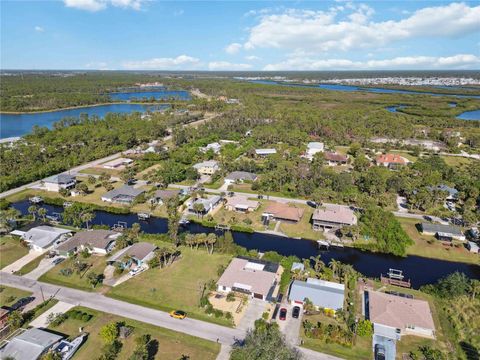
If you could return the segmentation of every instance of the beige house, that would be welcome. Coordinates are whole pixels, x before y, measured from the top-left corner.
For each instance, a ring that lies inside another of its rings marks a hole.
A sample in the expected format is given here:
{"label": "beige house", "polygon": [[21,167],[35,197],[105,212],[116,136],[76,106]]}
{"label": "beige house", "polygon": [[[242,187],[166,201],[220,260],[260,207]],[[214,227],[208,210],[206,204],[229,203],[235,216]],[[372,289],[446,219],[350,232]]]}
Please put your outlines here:
{"label": "beige house", "polygon": [[213,160],[208,160],[210,161],[206,161],[193,165],[193,168],[195,168],[199,174],[204,175],[210,175],[214,174],[218,169],[219,171],[219,165],[217,161]]}
{"label": "beige house", "polygon": [[250,200],[245,196],[236,195],[236,196],[226,198],[226,201],[225,208],[230,211],[245,212],[251,212],[256,210],[259,206],[259,202],[254,200]]}

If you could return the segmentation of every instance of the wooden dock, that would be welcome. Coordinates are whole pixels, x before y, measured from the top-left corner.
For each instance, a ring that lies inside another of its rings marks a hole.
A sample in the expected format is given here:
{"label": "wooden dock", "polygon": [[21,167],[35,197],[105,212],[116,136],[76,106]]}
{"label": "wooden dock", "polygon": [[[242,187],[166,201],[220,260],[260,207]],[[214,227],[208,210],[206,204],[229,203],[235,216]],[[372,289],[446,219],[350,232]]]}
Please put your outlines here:
{"label": "wooden dock", "polygon": [[411,288],[411,284],[410,279],[407,281],[405,280],[393,279],[389,277],[384,277],[386,276],[381,275],[380,279],[382,284],[389,285],[393,285],[406,288]]}

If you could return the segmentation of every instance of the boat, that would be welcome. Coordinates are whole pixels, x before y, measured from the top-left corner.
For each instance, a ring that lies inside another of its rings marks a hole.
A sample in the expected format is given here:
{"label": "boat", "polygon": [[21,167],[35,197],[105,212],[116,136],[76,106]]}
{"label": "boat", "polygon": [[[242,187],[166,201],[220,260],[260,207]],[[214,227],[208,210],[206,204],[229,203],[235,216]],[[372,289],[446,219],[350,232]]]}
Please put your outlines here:
{"label": "boat", "polygon": [[88,335],[88,334],[84,333],[71,341],[63,340],[53,349],[59,353],[60,353],[62,360],[68,360],[72,358],[75,353],[82,344]]}
{"label": "boat", "polygon": [[331,244],[327,241],[322,240],[318,240],[317,243],[319,248],[324,248],[329,249],[330,245]]}
{"label": "boat", "polygon": [[35,196],[30,198],[29,197],[29,201],[32,203],[36,204],[41,203],[43,202],[43,198],[39,196]]}
{"label": "boat", "polygon": [[138,213],[137,215],[139,220],[145,221],[149,219],[150,219],[151,215],[150,213]]}
{"label": "boat", "polygon": [[59,217],[58,215],[46,215],[45,217],[50,220],[54,222],[58,222],[60,218]]}
{"label": "boat", "polygon": [[181,218],[179,222],[179,225],[186,225],[190,223],[190,221],[186,218]]}

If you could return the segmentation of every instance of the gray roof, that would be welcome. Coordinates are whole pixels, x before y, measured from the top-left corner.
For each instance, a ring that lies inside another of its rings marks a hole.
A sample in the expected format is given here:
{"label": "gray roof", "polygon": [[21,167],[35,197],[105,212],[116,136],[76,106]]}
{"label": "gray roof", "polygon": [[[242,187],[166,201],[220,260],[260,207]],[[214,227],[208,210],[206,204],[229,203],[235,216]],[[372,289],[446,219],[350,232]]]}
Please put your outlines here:
{"label": "gray roof", "polygon": [[75,250],[78,246],[83,245],[87,245],[96,248],[101,248],[106,249],[112,241],[114,241],[120,234],[116,232],[108,230],[99,229],[97,230],[82,231],[75,234],[74,236],[58,246],[57,249],[59,251],[71,251]]}
{"label": "gray roof", "polygon": [[244,180],[253,181],[257,179],[257,175],[254,173],[242,171],[234,171],[227,175],[226,178],[227,179],[236,181],[237,180]]}
{"label": "gray roof", "polygon": [[144,190],[132,187],[133,186],[123,185],[122,187],[115,189],[112,190],[101,196],[104,198],[108,198],[113,199],[117,197],[130,197],[134,198],[138,196],[143,193],[144,193]]}
{"label": "gray roof", "polygon": [[442,233],[457,236],[463,236],[463,233],[460,228],[459,228],[455,226],[438,224],[428,223],[423,223],[421,224],[422,230],[423,232],[434,233]]}
{"label": "gray roof", "polygon": [[47,247],[63,235],[72,232],[71,230],[48,226],[38,226],[27,231],[23,236],[24,240],[33,244],[39,247],[43,248]]}
{"label": "gray roof", "polygon": [[150,243],[144,242],[140,242],[132,245],[119,251],[107,260],[110,262],[120,261],[127,255],[128,255],[136,259],[141,261],[147,257],[150,253],[156,249],[156,246]]}
{"label": "gray roof", "polygon": [[55,175],[44,179],[44,182],[59,184],[66,184],[76,180],[75,176],[74,176],[67,174],[58,174],[60,175]]}
{"label": "gray roof", "polygon": [[46,350],[55,344],[63,338],[62,336],[55,334],[36,328],[32,328],[15,337],[11,340],[8,343],[4,348],[0,350],[0,358],[4,359],[8,357],[12,357],[16,360],[29,360],[36,359]]}
{"label": "gray roof", "polygon": [[315,306],[337,310],[343,308],[344,298],[344,285],[326,281],[314,279],[308,279],[307,282],[296,280],[292,283],[289,294],[289,299],[292,301],[303,301],[308,298]]}
{"label": "gray roof", "polygon": [[218,167],[218,162],[214,160],[207,160],[209,161],[204,161],[193,165],[193,166],[195,169],[199,169],[203,167]]}
{"label": "gray roof", "polygon": [[458,194],[458,190],[455,189],[444,184],[433,187],[434,186],[428,186],[427,189],[431,191],[436,190],[438,190],[448,192],[450,197],[456,197]]}
{"label": "gray roof", "polygon": [[167,200],[176,196],[180,194],[180,190],[158,190],[154,193],[154,197],[158,199]]}

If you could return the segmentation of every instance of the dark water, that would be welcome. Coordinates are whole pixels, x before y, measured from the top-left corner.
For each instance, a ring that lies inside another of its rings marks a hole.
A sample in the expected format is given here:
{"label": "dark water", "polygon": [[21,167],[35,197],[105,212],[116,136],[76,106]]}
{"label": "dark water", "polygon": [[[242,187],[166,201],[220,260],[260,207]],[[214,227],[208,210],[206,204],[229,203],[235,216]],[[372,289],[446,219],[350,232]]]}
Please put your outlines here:
{"label": "dark water", "polygon": [[169,104],[164,104],[152,106],[153,105],[130,104],[127,103],[123,104],[114,104],[86,107],[48,112],[24,114],[0,114],[0,138],[20,136],[30,133],[34,125],[51,128],[54,122],[58,121],[65,117],[78,117],[82,114],[87,114],[91,116],[95,115],[102,118],[108,113],[121,113],[144,112],[148,110],[168,108]]}
{"label": "dark water", "polygon": [[480,95],[447,94],[443,94],[431,92],[424,92],[409,90],[404,90],[394,89],[361,87],[352,85],[330,84],[317,84],[313,85],[303,84],[287,83],[270,80],[252,80],[249,82],[272,85],[294,86],[303,87],[316,87],[327,90],[338,91],[343,91],[350,92],[359,91],[375,93],[392,94],[407,94],[420,95],[443,96],[451,96],[463,98],[476,98],[480,99]]}
{"label": "dark water", "polygon": [[[234,242],[250,250],[255,249],[262,252],[275,251],[284,256],[294,255],[302,259],[321,254],[323,262],[328,263],[332,258],[352,265],[356,270],[369,277],[379,277],[381,273],[386,273],[390,267],[403,270],[406,277],[411,279],[413,287],[417,288],[423,285],[435,282],[439,279],[455,271],[460,271],[472,278],[480,278],[480,266],[466,264],[426,258],[415,256],[410,256],[403,258],[382,254],[377,254],[350,248],[329,250],[320,252],[314,241],[283,237],[267,234],[233,232]],[[93,224],[100,224],[112,226],[120,221],[125,223],[129,226],[136,222],[140,223],[142,230],[146,233],[166,233],[168,229],[167,220],[162,218],[152,218],[148,221],[139,221],[135,214],[120,215],[97,211]],[[189,224],[185,229],[193,233],[213,232],[213,228],[206,228],[197,224]],[[28,213],[27,209],[31,204],[27,201],[21,201],[12,205],[24,214]],[[50,214],[63,212],[63,207],[47,205],[42,205]]]}
{"label": "dark water", "polygon": [[479,110],[469,111],[463,113],[457,116],[458,119],[467,120],[480,120],[480,108]]}
{"label": "dark water", "polygon": [[109,94],[112,99],[115,100],[125,101],[135,99],[141,99],[145,98],[149,99],[153,97],[157,100],[168,100],[172,99],[179,100],[191,100],[190,92],[182,90],[155,90],[153,91],[147,91],[143,92],[137,91],[126,92],[112,93]]}
{"label": "dark water", "polygon": [[406,107],[406,105],[396,105],[394,106],[389,106],[385,108],[386,110],[390,112],[395,113],[397,112],[397,109],[402,109]]}

